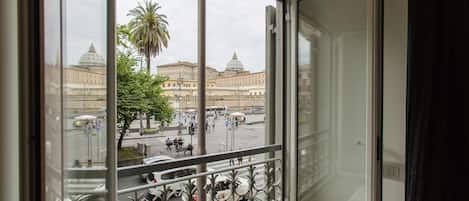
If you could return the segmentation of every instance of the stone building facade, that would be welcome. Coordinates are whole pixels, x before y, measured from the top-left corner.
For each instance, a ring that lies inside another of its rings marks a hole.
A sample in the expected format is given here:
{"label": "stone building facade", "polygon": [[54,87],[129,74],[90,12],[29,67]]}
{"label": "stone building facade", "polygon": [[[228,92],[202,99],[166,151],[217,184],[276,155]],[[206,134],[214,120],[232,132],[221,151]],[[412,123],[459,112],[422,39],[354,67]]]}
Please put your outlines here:
{"label": "stone building facade", "polygon": [[96,52],[94,45],[91,44],[88,51],[81,56],[77,65],[71,65],[63,68],[63,83],[64,115],[69,116],[74,116],[84,114],[93,114],[100,115],[97,113],[102,113],[105,111],[106,103],[106,70],[104,58]]}
{"label": "stone building facade", "polygon": [[[212,67],[206,67],[206,75],[207,81],[206,86],[207,106],[224,106],[234,111],[245,110],[257,108],[263,108],[264,103],[265,85],[265,71],[251,73],[245,69],[235,52],[232,58],[227,64],[224,71],[218,71]],[[163,90],[163,94],[170,97],[171,104],[177,109],[186,110],[195,109],[197,105],[197,90],[198,68],[197,64],[188,62],[177,62],[158,66],[158,75],[169,78],[162,86]]]}
{"label": "stone building facade", "polygon": [[[91,44],[88,51],[81,56],[77,65],[70,65],[63,68],[63,84],[64,114],[72,117],[83,114],[89,114],[98,115],[105,111],[106,103],[106,67],[104,58],[97,53],[95,47]],[[228,63],[224,71],[218,71],[212,67],[207,67],[207,81],[206,86],[207,106],[225,106],[232,110],[244,110],[252,108],[261,108],[264,106],[265,80],[265,75],[264,71],[251,73],[245,70],[241,62],[235,53],[232,58]],[[171,105],[176,109],[188,110],[197,108],[198,65],[194,63],[186,62],[182,61],[158,66],[158,75],[168,77],[168,80],[162,84],[163,95],[170,97]]]}

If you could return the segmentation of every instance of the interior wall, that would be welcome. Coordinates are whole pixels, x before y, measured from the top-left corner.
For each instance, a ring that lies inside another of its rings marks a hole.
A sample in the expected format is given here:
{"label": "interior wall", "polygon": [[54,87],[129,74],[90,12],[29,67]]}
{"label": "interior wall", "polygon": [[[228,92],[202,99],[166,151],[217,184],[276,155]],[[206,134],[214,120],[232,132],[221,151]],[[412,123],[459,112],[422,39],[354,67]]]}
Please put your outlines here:
{"label": "interior wall", "polygon": [[0,134],[0,200],[19,200],[19,142],[18,119],[18,45],[17,40],[18,28],[17,24],[18,20],[17,11],[18,2],[15,0],[9,0],[5,1],[0,1],[0,25],[2,29],[0,32],[0,61],[2,61],[2,67],[0,67],[1,85],[0,97],[1,115],[0,121],[2,130]]}
{"label": "interior wall", "polygon": [[383,201],[405,201],[404,167],[405,159],[405,130],[406,114],[405,110],[406,106],[406,86],[407,28],[407,0],[384,0],[384,64],[383,115],[383,147],[384,171],[389,170],[389,165],[395,166],[400,168],[400,176],[392,179],[386,176],[386,172],[384,172],[383,187]]}

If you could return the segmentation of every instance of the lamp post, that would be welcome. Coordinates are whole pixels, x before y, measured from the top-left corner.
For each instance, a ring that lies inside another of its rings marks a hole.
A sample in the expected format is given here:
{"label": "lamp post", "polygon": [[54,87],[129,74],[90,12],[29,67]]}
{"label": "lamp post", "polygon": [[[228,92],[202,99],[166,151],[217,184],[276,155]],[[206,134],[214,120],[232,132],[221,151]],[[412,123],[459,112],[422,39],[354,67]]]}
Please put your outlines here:
{"label": "lamp post", "polygon": [[180,73],[179,76],[177,79],[178,91],[178,95],[176,96],[176,100],[178,104],[178,135],[181,135],[182,133],[182,121],[181,117],[182,113],[181,108],[181,100],[180,100],[182,96],[181,93],[181,86],[183,83],[183,76],[182,78]]}
{"label": "lamp post", "polygon": [[74,126],[83,129],[85,136],[86,134],[87,140],[87,155],[88,159],[87,162],[87,166],[90,167],[92,166],[92,158],[91,153],[92,155],[91,138],[91,121],[96,121],[96,117],[91,115],[80,115],[82,116],[75,117],[74,120]]}

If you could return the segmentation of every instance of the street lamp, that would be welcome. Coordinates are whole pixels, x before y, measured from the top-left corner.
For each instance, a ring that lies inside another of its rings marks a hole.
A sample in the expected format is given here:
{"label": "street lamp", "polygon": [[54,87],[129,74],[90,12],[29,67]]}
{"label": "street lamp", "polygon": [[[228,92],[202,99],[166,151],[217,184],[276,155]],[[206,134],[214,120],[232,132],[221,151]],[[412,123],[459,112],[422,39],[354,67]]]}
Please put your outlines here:
{"label": "street lamp", "polygon": [[87,153],[88,157],[87,166],[90,167],[92,166],[92,159],[91,155],[92,149],[90,143],[91,145],[91,129],[90,125],[91,121],[95,120],[98,118],[96,116],[88,115],[82,115],[74,118],[74,126],[76,127],[80,127],[83,129],[84,129],[85,134],[87,137],[87,145],[88,143],[87,149]]}
{"label": "street lamp", "polygon": [[181,111],[181,100],[180,100],[182,96],[181,93],[181,86],[183,83],[183,76],[182,78],[180,73],[179,76],[177,79],[178,91],[179,91],[177,97],[176,95],[176,100],[178,104],[178,135],[181,135],[182,133],[181,126],[182,128]]}

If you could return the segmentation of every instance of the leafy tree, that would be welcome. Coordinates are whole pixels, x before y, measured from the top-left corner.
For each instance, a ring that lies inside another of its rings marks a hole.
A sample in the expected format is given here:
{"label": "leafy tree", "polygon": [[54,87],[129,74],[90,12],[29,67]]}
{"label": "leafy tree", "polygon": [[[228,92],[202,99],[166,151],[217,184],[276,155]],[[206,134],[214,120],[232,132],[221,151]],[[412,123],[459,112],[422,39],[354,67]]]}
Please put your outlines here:
{"label": "leafy tree", "polygon": [[128,53],[118,52],[117,57],[117,119],[120,135],[118,143],[118,150],[120,150],[122,146],[122,142],[126,132],[130,128],[130,124],[137,118],[138,111],[142,110],[144,95],[140,89],[139,84],[135,78],[133,68],[137,63],[135,59]]}
{"label": "leafy tree", "polygon": [[116,38],[116,42],[117,46],[120,46],[124,48],[129,48],[130,46],[131,37],[132,37],[129,27],[126,25],[116,25],[117,29],[116,33],[117,37]]}
{"label": "leafy tree", "polygon": [[146,114],[154,116],[156,121],[165,122],[170,122],[173,111],[169,104],[169,100],[168,97],[162,96],[162,90],[161,85],[168,79],[165,77],[148,75],[147,73],[141,72],[136,73],[136,78],[138,81],[144,96],[145,107],[142,107],[141,112],[148,113]]}
{"label": "leafy tree", "polygon": [[120,130],[120,135],[118,143],[118,149],[122,149],[122,141],[131,123],[137,119],[139,113],[145,113],[154,116],[156,120],[162,122],[170,122],[173,111],[169,104],[168,97],[162,96],[161,91],[162,93],[161,84],[167,79],[159,76],[151,76],[144,72],[136,72],[135,69],[137,62],[135,58],[128,52],[118,52],[117,57],[117,119]]}
{"label": "leafy tree", "polygon": [[169,98],[161,95],[162,91],[161,84],[167,80],[167,77],[155,76],[151,76],[147,81],[148,86],[144,88],[145,90],[145,94],[148,100],[148,107],[147,114],[154,116],[155,120],[161,123],[169,123],[172,118],[173,110],[169,104]]}

